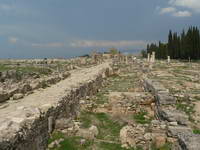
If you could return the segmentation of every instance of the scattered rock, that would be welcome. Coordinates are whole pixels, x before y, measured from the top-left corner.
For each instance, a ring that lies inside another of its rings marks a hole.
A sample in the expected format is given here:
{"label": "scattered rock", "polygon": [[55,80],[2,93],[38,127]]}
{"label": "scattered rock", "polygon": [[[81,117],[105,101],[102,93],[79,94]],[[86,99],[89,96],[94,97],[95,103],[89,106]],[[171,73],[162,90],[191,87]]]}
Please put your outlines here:
{"label": "scattered rock", "polygon": [[135,128],[131,126],[127,126],[123,127],[120,131],[120,139],[122,146],[126,148],[130,146],[130,147],[134,147],[136,145],[135,136]]}
{"label": "scattered rock", "polygon": [[177,126],[179,124],[176,122],[169,122],[169,125],[173,126]]}
{"label": "scattered rock", "polygon": [[81,139],[80,141],[80,145],[84,145],[86,142],[86,140],[85,139]]}
{"label": "scattered rock", "polygon": [[89,129],[90,132],[95,136],[97,136],[99,133],[98,128],[96,126],[92,125]]}
{"label": "scattered rock", "polygon": [[188,134],[192,133],[192,132],[191,128],[183,126],[168,126],[168,136],[176,138],[180,135],[184,134]]}
{"label": "scattered rock", "polygon": [[69,127],[71,119],[62,118],[60,119],[56,119],[55,124],[55,129],[61,129],[61,130]]}
{"label": "scattered rock", "polygon": [[166,142],[166,137],[162,136],[157,136],[155,137],[154,137],[153,141],[155,144],[156,148],[161,148]]}
{"label": "scattered rock", "polygon": [[144,136],[145,140],[151,140],[152,138],[152,134],[150,133],[146,133]]}
{"label": "scattered rock", "polygon": [[96,138],[95,137],[94,133],[93,133],[87,129],[79,129],[76,134],[76,136],[78,136],[83,137],[83,138],[92,140]]}
{"label": "scattered rock", "polygon": [[166,120],[170,122],[176,122],[181,125],[187,125],[189,124],[188,117],[184,112],[179,112],[181,111],[174,109],[176,108],[171,108],[159,107],[158,110],[159,117],[164,120]]}
{"label": "scattered rock", "polygon": [[16,94],[13,95],[13,100],[17,100],[23,98],[24,96],[24,94],[20,93]]}

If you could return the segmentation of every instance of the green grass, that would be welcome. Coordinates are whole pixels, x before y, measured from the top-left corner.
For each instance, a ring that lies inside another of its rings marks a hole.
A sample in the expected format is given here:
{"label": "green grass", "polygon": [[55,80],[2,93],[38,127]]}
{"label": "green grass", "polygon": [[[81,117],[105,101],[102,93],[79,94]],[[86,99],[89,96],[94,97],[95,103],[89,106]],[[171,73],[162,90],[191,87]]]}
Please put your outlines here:
{"label": "green grass", "polygon": [[144,149],[139,147],[135,148],[128,148],[130,149],[123,148],[122,149],[121,144],[110,143],[102,142],[101,142],[99,146],[101,149],[102,150],[142,150]]}
{"label": "green grass", "polygon": [[49,144],[58,139],[63,138],[64,138],[64,134],[63,134],[60,132],[55,132],[51,135],[53,136],[48,140],[48,144]]}
{"label": "green grass", "polygon": [[99,121],[99,123],[98,127],[100,131],[98,137],[100,139],[104,139],[115,140],[119,137],[119,133],[122,127],[117,121],[113,121],[110,116],[105,113],[96,113],[95,116]]}
{"label": "green grass", "polygon": [[[82,127],[88,128],[93,124],[97,125],[97,126],[99,130],[99,134],[97,137],[97,139],[106,140],[115,141],[119,142],[118,137],[119,139],[119,134],[122,127],[118,122],[112,120],[110,116],[108,114],[104,113],[83,112],[82,112],[79,119],[80,121],[81,119]],[[52,135],[52,138],[49,139],[49,143],[61,138],[65,139],[65,141],[61,142],[61,147],[52,150],[75,150],[80,150],[89,149],[92,144],[93,146],[94,142],[95,141],[87,141],[85,145],[81,146],[77,146],[79,145],[78,140],[79,142],[81,138],[79,137],[67,137],[67,138],[62,134],[63,133],[57,132]],[[103,149],[108,150],[112,150],[116,149],[121,148],[121,145],[119,144],[112,144],[107,143],[98,145],[99,146]],[[121,150],[125,150],[123,149],[118,149]],[[132,149],[130,150],[135,150],[133,149]]]}
{"label": "green grass", "polygon": [[52,73],[52,70],[48,68],[37,67],[31,66],[12,66],[14,67],[3,65],[4,64],[0,64],[0,72],[2,72],[10,70],[17,70],[15,71],[19,72],[23,74],[28,73],[36,73],[44,75],[48,75],[48,74]]}
{"label": "green grass", "polygon": [[193,106],[187,105],[189,104],[184,104],[178,103],[176,106],[177,109],[183,111],[188,115],[190,115],[194,113],[195,112],[194,108],[194,104]]}
{"label": "green grass", "polygon": [[194,129],[193,132],[195,134],[200,134],[200,129]]}
{"label": "green grass", "polygon": [[135,77],[133,76],[122,76],[124,77],[117,76],[113,76],[115,77],[111,77],[107,80],[111,83],[110,84],[107,88],[108,89],[111,91],[124,92],[128,92],[128,89],[133,88],[135,84]]}
{"label": "green grass", "polygon": [[93,114],[89,112],[84,112],[86,111],[82,112],[81,113],[79,120],[80,120],[82,124],[81,123],[81,127],[85,128],[89,128],[92,124],[92,116]]}
{"label": "green grass", "polygon": [[56,132],[52,134],[52,138],[49,139],[48,144],[52,143],[54,141],[62,138],[63,140],[64,138],[64,141],[60,143],[60,147],[54,148],[49,150],[90,150],[90,146],[93,145],[94,142],[90,140],[87,140],[85,144],[84,145],[80,145],[80,140],[84,138],[80,137],[65,137],[64,134],[63,134],[60,132]]}
{"label": "green grass", "polygon": [[97,138],[100,139],[117,140],[119,136],[119,133],[122,127],[123,126],[119,124],[119,122],[112,120],[112,119],[109,115],[105,113],[101,113],[85,112],[81,112],[80,118],[79,119],[82,124],[81,123],[81,127],[85,128],[89,128],[92,125],[96,125],[98,127],[99,131],[99,136],[98,134]]}
{"label": "green grass", "polygon": [[11,68],[5,65],[1,64],[0,65],[0,72],[2,72],[6,71],[10,69]]}
{"label": "green grass", "polygon": [[133,116],[135,121],[137,122],[135,123],[144,124],[149,124],[151,121],[151,119],[147,119],[146,120],[145,115],[147,115],[147,112],[143,111],[140,112],[136,114],[133,115],[135,116]]}
{"label": "green grass", "polygon": [[40,84],[41,88],[45,89],[45,88],[49,87],[49,86],[46,81],[45,82],[44,80],[40,82]]}
{"label": "green grass", "polygon": [[200,96],[195,96],[194,99],[198,101],[200,101]]}
{"label": "green grass", "polygon": [[24,67],[16,67],[12,69],[15,69],[20,72],[25,73],[37,73],[43,75],[47,75],[52,73],[53,72],[49,69],[47,68],[35,67],[31,66],[28,66]]}
{"label": "green grass", "polygon": [[96,95],[97,98],[96,101],[97,104],[103,104],[107,102],[108,102],[108,96],[104,95],[107,93],[104,91],[100,92],[99,91]]}
{"label": "green grass", "polygon": [[156,147],[154,143],[151,145],[151,150],[172,150],[172,144],[171,143],[167,143],[162,146],[163,147],[157,148]]}
{"label": "green grass", "polygon": [[188,104],[177,103],[176,106],[177,109],[182,111],[186,113],[187,114],[189,118],[188,117],[189,121],[194,122],[195,121],[193,117],[193,115],[195,112],[194,107],[195,107],[194,103],[192,106]]}

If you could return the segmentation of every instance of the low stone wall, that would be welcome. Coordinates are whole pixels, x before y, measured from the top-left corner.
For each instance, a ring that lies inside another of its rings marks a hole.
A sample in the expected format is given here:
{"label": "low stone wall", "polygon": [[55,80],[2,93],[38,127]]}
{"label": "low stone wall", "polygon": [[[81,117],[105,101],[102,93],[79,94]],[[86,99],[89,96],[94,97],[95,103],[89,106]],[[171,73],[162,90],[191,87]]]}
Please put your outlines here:
{"label": "low stone wall", "polygon": [[[197,135],[193,134],[192,130],[189,126],[189,122],[188,117],[185,113],[178,110],[176,108],[174,105],[176,104],[176,99],[170,94],[168,89],[164,88],[164,86],[155,80],[147,79],[148,78],[144,79],[144,84],[145,90],[150,92],[155,96],[156,104],[156,112],[159,119],[163,120],[168,122],[168,129],[167,133],[169,137],[177,138],[180,146],[180,150],[199,150],[200,148],[200,142],[199,144],[200,139],[200,135]],[[174,125],[169,125],[172,124]]]}
{"label": "low stone wall", "polygon": [[[23,99],[18,103],[12,105],[7,108],[0,110],[0,150],[45,150],[47,146],[47,142],[50,134],[54,128],[56,119],[62,118],[64,117],[69,118],[75,116],[79,105],[79,100],[87,95],[91,95],[95,94],[102,85],[103,77],[106,77],[109,73],[109,64],[103,64],[98,66],[86,69],[82,71],[72,74],[70,78],[63,81],[57,84],[52,87],[46,89],[42,92],[35,93]],[[65,90],[61,87],[66,85]],[[51,94],[54,90],[55,95]]]}

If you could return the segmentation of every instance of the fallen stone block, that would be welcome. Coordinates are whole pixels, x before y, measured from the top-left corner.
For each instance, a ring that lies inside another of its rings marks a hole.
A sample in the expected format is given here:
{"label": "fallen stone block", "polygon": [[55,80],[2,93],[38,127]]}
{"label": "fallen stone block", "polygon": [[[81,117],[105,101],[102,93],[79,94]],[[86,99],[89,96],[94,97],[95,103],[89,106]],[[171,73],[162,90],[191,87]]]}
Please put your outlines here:
{"label": "fallen stone block", "polygon": [[167,92],[159,92],[161,93],[157,93],[156,96],[155,95],[157,105],[169,105],[176,104],[176,101],[174,97],[172,96]]}
{"label": "fallen stone block", "polygon": [[153,88],[153,93],[155,94],[161,92],[167,92],[168,90],[166,88],[165,89],[163,85],[157,82],[153,82],[153,86],[152,84]]}
{"label": "fallen stone block", "polygon": [[167,132],[168,136],[176,138],[180,135],[184,134],[188,134],[192,133],[192,132],[191,128],[184,126],[168,126]]}
{"label": "fallen stone block", "polygon": [[144,79],[144,86],[146,90],[153,93],[154,94],[158,93],[162,91],[168,92],[166,91],[169,91],[165,88],[159,83],[153,80],[148,79]]}
{"label": "fallen stone block", "polygon": [[24,94],[20,93],[16,94],[13,95],[13,100],[17,100],[23,98],[24,96]]}
{"label": "fallen stone block", "polygon": [[180,125],[187,125],[189,124],[188,117],[184,112],[180,112],[180,111],[173,108],[173,110],[171,107],[171,109],[160,106],[161,107],[156,108],[158,109],[158,114],[159,118],[164,119],[162,120],[167,120],[169,122],[176,122]]}
{"label": "fallen stone block", "polygon": [[190,134],[186,133],[183,134],[179,135],[178,136],[178,140],[180,145],[182,149],[183,150],[199,150],[200,148],[200,135],[195,134],[191,133]]}

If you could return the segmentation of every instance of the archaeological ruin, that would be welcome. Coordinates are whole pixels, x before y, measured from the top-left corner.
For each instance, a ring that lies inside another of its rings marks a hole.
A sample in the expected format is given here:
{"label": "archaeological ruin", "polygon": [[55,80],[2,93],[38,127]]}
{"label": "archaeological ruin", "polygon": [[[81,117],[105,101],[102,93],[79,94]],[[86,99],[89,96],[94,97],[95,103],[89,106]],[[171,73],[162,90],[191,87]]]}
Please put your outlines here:
{"label": "archaeological ruin", "polygon": [[199,150],[200,144],[200,81],[200,66],[198,62],[188,63],[168,59],[166,60],[156,60],[155,53],[148,54],[147,59],[136,58],[135,56],[119,54],[112,55],[106,54],[93,53],[91,57],[80,57],[69,59],[1,60],[0,65],[0,150],[77,150],[87,149],[98,150]]}

